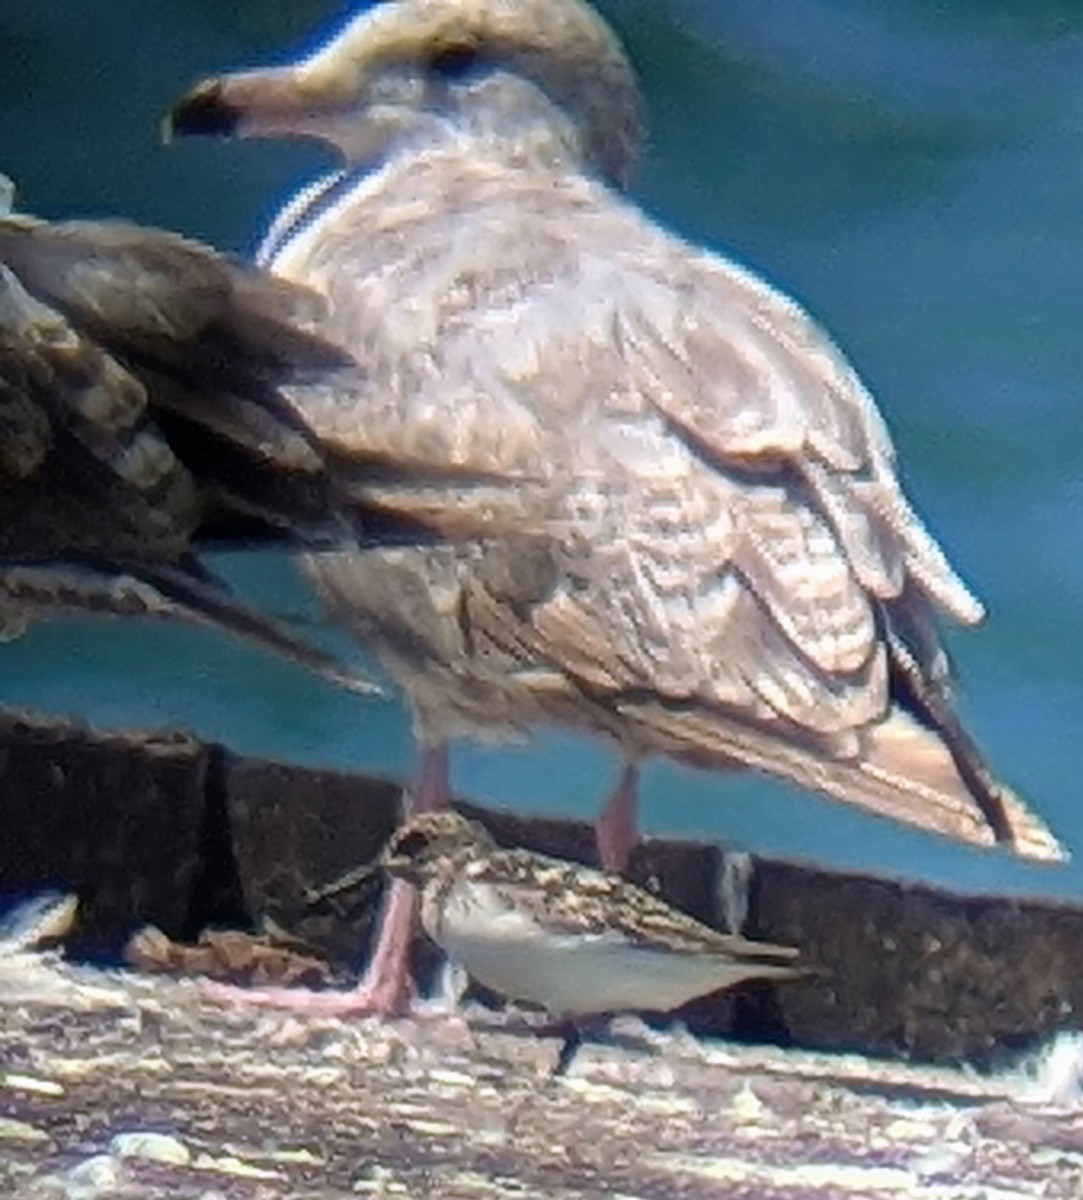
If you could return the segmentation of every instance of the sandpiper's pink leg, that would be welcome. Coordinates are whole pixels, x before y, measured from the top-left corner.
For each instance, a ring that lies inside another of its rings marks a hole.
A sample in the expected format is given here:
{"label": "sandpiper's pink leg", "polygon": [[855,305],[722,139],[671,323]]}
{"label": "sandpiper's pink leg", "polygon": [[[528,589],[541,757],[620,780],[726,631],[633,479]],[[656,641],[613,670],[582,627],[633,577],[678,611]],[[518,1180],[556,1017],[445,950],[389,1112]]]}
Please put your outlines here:
{"label": "sandpiper's pink leg", "polygon": [[617,785],[611,797],[596,821],[595,833],[599,859],[605,870],[619,874],[626,869],[639,838],[638,808],[639,804],[639,768],[635,762],[627,762],[623,768]]}
{"label": "sandpiper's pink leg", "polygon": [[[210,983],[205,990],[211,998],[227,1003],[289,1009],[295,1011],[337,1016],[401,1015],[408,1009],[412,988],[409,972],[409,952],[413,929],[416,890],[403,880],[393,880],[387,890],[380,918],[378,939],[364,976],[357,986],[349,991],[308,991],[298,988],[265,988],[253,989]],[[448,749],[444,744],[423,748],[421,765],[416,783],[403,796],[404,818],[426,810],[446,806],[450,801]]]}

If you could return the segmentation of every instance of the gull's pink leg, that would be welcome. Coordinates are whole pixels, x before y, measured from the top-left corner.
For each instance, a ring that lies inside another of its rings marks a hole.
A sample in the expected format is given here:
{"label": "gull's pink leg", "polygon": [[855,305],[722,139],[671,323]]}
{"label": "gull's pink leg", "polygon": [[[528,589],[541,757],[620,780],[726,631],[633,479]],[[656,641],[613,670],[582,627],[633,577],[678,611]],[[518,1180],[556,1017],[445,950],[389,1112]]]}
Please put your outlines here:
{"label": "gull's pink leg", "polygon": [[[386,893],[380,917],[378,939],[364,976],[355,989],[346,992],[336,991],[315,992],[297,988],[265,988],[253,989],[216,984],[207,985],[206,992],[212,998],[225,1003],[290,1009],[294,1011],[336,1016],[401,1015],[408,1009],[412,988],[409,972],[409,952],[413,929],[416,890],[403,880],[393,880]],[[417,782],[403,796],[404,817],[423,811],[446,806],[450,801],[448,749],[445,744],[424,748]]]}
{"label": "gull's pink leg", "polygon": [[620,875],[626,868],[639,838],[638,808],[639,804],[639,768],[635,762],[627,762],[623,768],[617,785],[611,797],[596,821],[595,828],[596,842],[601,865],[606,870]]}

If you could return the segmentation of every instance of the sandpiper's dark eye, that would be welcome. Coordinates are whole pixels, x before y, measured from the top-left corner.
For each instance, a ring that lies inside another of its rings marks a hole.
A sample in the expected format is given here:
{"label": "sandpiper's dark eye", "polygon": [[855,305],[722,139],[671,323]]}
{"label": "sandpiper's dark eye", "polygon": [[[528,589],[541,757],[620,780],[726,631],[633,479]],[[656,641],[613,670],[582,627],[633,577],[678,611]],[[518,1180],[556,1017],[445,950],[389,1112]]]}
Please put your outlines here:
{"label": "sandpiper's dark eye", "polygon": [[408,834],[400,840],[395,847],[395,854],[410,858],[416,857],[425,851],[429,844],[429,837],[424,833],[415,831]]}
{"label": "sandpiper's dark eye", "polygon": [[429,67],[436,74],[446,78],[453,79],[465,75],[477,65],[480,55],[477,47],[469,43],[449,43],[439,48],[429,60]]}

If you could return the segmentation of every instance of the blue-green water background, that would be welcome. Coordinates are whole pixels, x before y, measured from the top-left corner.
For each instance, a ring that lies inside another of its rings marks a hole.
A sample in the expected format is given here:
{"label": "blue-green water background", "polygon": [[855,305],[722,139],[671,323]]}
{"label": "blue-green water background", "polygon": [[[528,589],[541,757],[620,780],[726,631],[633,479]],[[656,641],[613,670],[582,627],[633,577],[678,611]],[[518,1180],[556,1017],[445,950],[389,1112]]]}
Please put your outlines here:
{"label": "blue-green water background", "polygon": [[[799,296],[840,339],[878,395],[896,436],[910,492],[992,613],[984,628],[952,636],[967,717],[998,767],[1083,855],[1083,812],[1076,795],[1083,722],[1083,336],[1083,3],[1058,0],[610,0],[604,9],[625,33],[644,78],[653,134],[638,196],[673,228],[735,254]],[[0,168],[15,177],[25,209],[54,217],[119,214],[191,232],[230,249],[250,249],[280,197],[325,162],[318,150],[298,146],[185,144],[163,150],[156,126],[173,99],[197,75],[279,56],[344,7],[330,0],[0,0]],[[401,706],[353,699],[246,649],[189,629],[73,623],[40,628],[0,651],[0,702],[87,716],[104,725],[181,725],[243,749],[297,760],[404,774],[413,763],[407,718]],[[661,764],[648,773],[645,818],[650,831],[712,836],[768,851],[900,872],[980,890],[1011,888],[1080,894],[1083,867],[1049,871],[954,846],[759,780],[692,774]],[[614,777],[615,763],[603,749],[545,733],[527,750],[462,749],[455,758],[455,786],[479,798],[559,812],[590,814]],[[220,563],[248,594],[285,608],[306,602],[287,562],[264,558]]]}

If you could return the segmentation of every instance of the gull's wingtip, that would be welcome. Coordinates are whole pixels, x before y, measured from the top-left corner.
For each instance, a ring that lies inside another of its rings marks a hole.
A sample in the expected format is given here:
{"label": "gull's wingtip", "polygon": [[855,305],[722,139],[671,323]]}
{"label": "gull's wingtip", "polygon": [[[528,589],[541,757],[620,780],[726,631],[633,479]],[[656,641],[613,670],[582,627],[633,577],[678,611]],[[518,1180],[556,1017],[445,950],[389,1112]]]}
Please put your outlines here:
{"label": "gull's wingtip", "polygon": [[1011,827],[1011,847],[1019,855],[1029,860],[1047,865],[1061,865],[1069,863],[1072,859],[1071,851],[1061,842],[1044,822],[1032,812],[1013,793],[1007,793],[1003,798],[1005,810]]}

